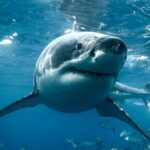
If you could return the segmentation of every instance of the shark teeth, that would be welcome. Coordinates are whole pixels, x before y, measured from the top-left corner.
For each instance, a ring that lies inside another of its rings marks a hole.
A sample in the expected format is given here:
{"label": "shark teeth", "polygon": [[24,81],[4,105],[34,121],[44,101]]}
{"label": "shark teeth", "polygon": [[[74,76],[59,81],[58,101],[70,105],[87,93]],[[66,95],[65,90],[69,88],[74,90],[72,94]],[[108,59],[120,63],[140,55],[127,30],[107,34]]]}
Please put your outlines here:
{"label": "shark teeth", "polygon": [[110,73],[106,73],[94,72],[86,70],[75,68],[77,67],[71,67],[66,70],[69,72],[71,72],[84,75],[87,76],[91,76],[97,78],[101,77],[102,76],[113,76],[116,74]]}

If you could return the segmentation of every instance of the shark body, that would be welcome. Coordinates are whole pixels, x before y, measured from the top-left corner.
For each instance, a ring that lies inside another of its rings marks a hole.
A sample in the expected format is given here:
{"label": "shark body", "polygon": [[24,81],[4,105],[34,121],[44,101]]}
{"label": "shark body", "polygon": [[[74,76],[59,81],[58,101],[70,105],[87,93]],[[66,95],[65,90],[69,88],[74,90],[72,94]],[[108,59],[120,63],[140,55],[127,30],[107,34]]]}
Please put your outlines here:
{"label": "shark body", "polygon": [[[116,82],[120,70],[123,66],[127,56],[127,48],[124,42],[120,38],[112,36],[94,32],[73,32],[59,37],[51,42],[43,51],[39,57],[36,64],[34,76],[34,87],[32,93],[25,97],[6,107],[0,111],[0,117],[22,108],[35,106],[39,104],[43,104],[50,108],[54,109],[58,111],[69,113],[76,113],[86,111],[94,108],[97,109],[98,114],[102,116],[113,117],[124,121],[129,124],[141,133],[144,137],[150,141],[150,138],[130,117],[117,103],[116,99],[118,100],[128,98],[140,97],[141,95],[146,98],[146,97],[150,96],[150,93],[145,91],[137,91],[135,88],[129,87],[118,82]],[[116,90],[120,91],[120,93],[123,91],[123,94],[115,93]]]}

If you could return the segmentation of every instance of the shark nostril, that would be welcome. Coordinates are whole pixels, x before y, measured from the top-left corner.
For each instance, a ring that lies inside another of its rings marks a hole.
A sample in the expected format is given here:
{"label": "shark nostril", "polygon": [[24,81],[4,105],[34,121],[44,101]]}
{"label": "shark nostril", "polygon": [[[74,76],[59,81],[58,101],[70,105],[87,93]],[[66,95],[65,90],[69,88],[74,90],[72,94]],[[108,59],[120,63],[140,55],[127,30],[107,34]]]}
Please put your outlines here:
{"label": "shark nostril", "polygon": [[76,46],[76,49],[79,50],[84,46],[80,43],[79,42]]}
{"label": "shark nostril", "polygon": [[91,50],[89,55],[92,57],[96,56],[95,55],[95,49],[93,49]]}

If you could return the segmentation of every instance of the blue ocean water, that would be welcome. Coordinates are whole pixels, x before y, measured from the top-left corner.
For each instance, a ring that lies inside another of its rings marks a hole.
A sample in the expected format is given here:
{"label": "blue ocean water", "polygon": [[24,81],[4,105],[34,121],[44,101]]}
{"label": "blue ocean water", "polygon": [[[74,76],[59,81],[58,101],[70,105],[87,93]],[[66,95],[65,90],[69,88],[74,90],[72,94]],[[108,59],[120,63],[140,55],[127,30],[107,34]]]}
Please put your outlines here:
{"label": "blue ocean water", "polygon": [[[105,33],[118,36],[124,40],[128,47],[128,57],[125,66],[121,71],[118,80],[129,85],[141,88],[150,80],[150,0],[104,0],[43,0],[0,0],[0,108],[4,107],[25,95],[31,91],[33,86],[32,81],[35,63],[42,50],[50,41],[59,36],[72,29],[76,17],[76,23],[75,30],[92,31]],[[95,110],[90,111],[77,114],[67,114],[58,112],[41,105],[34,108],[29,108],[17,111],[4,117],[0,118],[0,149],[9,150],[70,150],[75,149],[72,144],[67,141],[70,140],[74,142],[89,140],[92,141],[99,137],[101,141],[101,146],[96,145],[94,146],[81,147],[78,149],[89,150],[95,150],[102,149],[107,150],[112,149],[131,149],[146,150],[150,149],[150,145],[145,141],[141,135],[125,123],[112,118],[103,118],[98,116]],[[148,129],[150,135],[150,112],[144,105],[141,100],[134,100],[132,101],[127,101],[121,104],[130,114],[143,129]],[[131,136],[123,137],[119,137],[126,132]]]}

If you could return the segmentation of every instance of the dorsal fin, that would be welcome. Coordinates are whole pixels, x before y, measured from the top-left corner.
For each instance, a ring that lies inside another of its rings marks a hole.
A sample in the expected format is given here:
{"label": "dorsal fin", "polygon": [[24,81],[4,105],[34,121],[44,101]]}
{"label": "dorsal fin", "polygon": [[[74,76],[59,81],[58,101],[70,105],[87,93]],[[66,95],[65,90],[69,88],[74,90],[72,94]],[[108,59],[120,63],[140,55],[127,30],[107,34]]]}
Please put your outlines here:
{"label": "dorsal fin", "polygon": [[36,93],[32,93],[30,94],[11,104],[0,110],[0,117],[4,116],[14,111],[27,107],[33,107],[38,104],[40,103],[39,96],[39,94],[38,93],[34,94]]}

